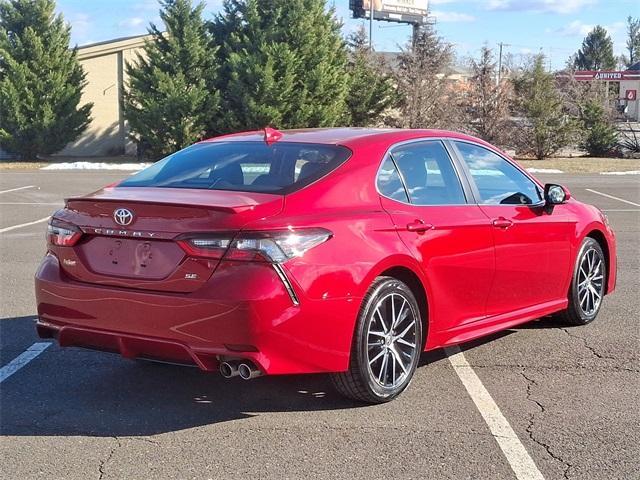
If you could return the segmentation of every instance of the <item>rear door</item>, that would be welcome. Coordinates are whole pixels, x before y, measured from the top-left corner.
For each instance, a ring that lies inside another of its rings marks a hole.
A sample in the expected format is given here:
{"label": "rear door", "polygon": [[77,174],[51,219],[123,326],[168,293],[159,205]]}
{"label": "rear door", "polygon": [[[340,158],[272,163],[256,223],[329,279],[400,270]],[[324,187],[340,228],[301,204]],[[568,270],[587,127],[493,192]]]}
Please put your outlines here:
{"label": "rear door", "polygon": [[383,163],[377,181],[383,207],[391,216],[401,238],[422,266],[428,282],[429,306],[430,319],[436,330],[443,331],[465,323],[481,319],[486,315],[485,308],[494,271],[494,253],[491,229],[488,218],[477,205],[469,202],[461,179],[444,144],[437,139],[404,144],[393,148]]}
{"label": "rear door", "polygon": [[516,166],[496,152],[474,143],[455,141],[454,145],[465,166],[480,207],[491,221],[496,253],[496,273],[487,305],[487,313],[493,316],[563,298],[567,295],[563,290],[571,259],[570,238],[573,228],[572,221],[561,206],[550,212],[545,211],[542,191],[538,185]]}

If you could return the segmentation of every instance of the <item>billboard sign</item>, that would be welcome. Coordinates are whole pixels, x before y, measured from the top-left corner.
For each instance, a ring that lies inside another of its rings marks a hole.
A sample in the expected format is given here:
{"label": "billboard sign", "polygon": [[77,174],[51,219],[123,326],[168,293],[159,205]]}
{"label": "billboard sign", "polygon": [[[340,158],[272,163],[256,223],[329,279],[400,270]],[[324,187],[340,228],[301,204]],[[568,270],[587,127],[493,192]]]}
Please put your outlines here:
{"label": "billboard sign", "polygon": [[373,5],[373,18],[377,20],[384,20],[404,23],[419,24],[426,23],[428,12],[428,0],[350,0],[350,7],[353,12],[354,18],[369,18],[370,10]]}

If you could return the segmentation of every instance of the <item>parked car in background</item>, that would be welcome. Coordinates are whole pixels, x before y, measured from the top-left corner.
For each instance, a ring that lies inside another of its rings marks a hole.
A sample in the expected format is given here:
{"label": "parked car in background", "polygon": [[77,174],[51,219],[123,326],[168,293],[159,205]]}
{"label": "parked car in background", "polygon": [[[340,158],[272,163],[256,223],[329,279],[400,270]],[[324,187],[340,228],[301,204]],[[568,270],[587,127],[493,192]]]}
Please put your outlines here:
{"label": "parked car in background", "polygon": [[616,248],[614,233],[601,210],[575,200],[564,186],[541,184],[498,149],[476,138],[445,131],[340,128],[280,131],[269,129],[214,138],[195,144],[114,185],[82,197],[67,199],[65,208],[54,214],[48,227],[48,250],[36,275],[37,329],[42,338],[56,338],[61,346],[77,346],[119,353],[123,356],[197,365],[200,369],[248,379],[261,375],[330,373],[339,392],[360,401],[376,403],[392,400],[409,385],[422,351],[458,344],[553,313],[571,325],[583,325],[596,319],[605,295],[615,290]]}

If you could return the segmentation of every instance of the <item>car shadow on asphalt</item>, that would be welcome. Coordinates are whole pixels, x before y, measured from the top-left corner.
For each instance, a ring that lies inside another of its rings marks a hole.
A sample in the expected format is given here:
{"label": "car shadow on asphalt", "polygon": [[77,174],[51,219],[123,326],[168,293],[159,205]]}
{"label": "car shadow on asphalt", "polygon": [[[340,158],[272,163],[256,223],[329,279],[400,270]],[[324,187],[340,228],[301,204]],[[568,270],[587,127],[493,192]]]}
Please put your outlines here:
{"label": "car shadow on asphalt", "polygon": [[[61,349],[55,344],[0,385],[0,434],[28,436],[147,436],[235,420],[247,419],[266,412],[303,412],[360,408],[368,406],[341,397],[333,388],[327,375],[301,375],[262,377],[247,382],[238,378],[226,379],[217,374],[205,373],[195,368],[128,360],[116,355],[75,348]],[[0,320],[0,349],[5,353],[2,366],[37,341],[32,316]],[[445,350],[439,349],[422,354],[420,367],[446,360]],[[466,350],[514,332],[507,331],[462,346]]]}

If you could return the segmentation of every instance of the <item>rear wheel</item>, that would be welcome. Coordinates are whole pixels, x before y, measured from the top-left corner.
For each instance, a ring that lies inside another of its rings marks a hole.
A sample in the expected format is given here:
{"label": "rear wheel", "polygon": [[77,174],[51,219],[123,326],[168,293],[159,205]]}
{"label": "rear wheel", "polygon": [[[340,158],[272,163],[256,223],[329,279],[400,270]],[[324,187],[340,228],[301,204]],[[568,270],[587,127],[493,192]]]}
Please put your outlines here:
{"label": "rear wheel", "polygon": [[601,247],[597,241],[590,237],[586,237],[583,242],[579,251],[573,275],[569,296],[569,304],[567,309],[559,314],[559,319],[563,322],[570,325],[585,325],[595,320],[601,307],[606,285],[606,260]]}
{"label": "rear wheel", "polygon": [[339,392],[348,397],[368,403],[382,403],[390,401],[401,393],[409,385],[419,360],[422,349],[422,323],[417,302],[408,286],[395,278],[379,277],[373,283],[364,299],[357,323],[348,371],[332,375],[334,384]]}

